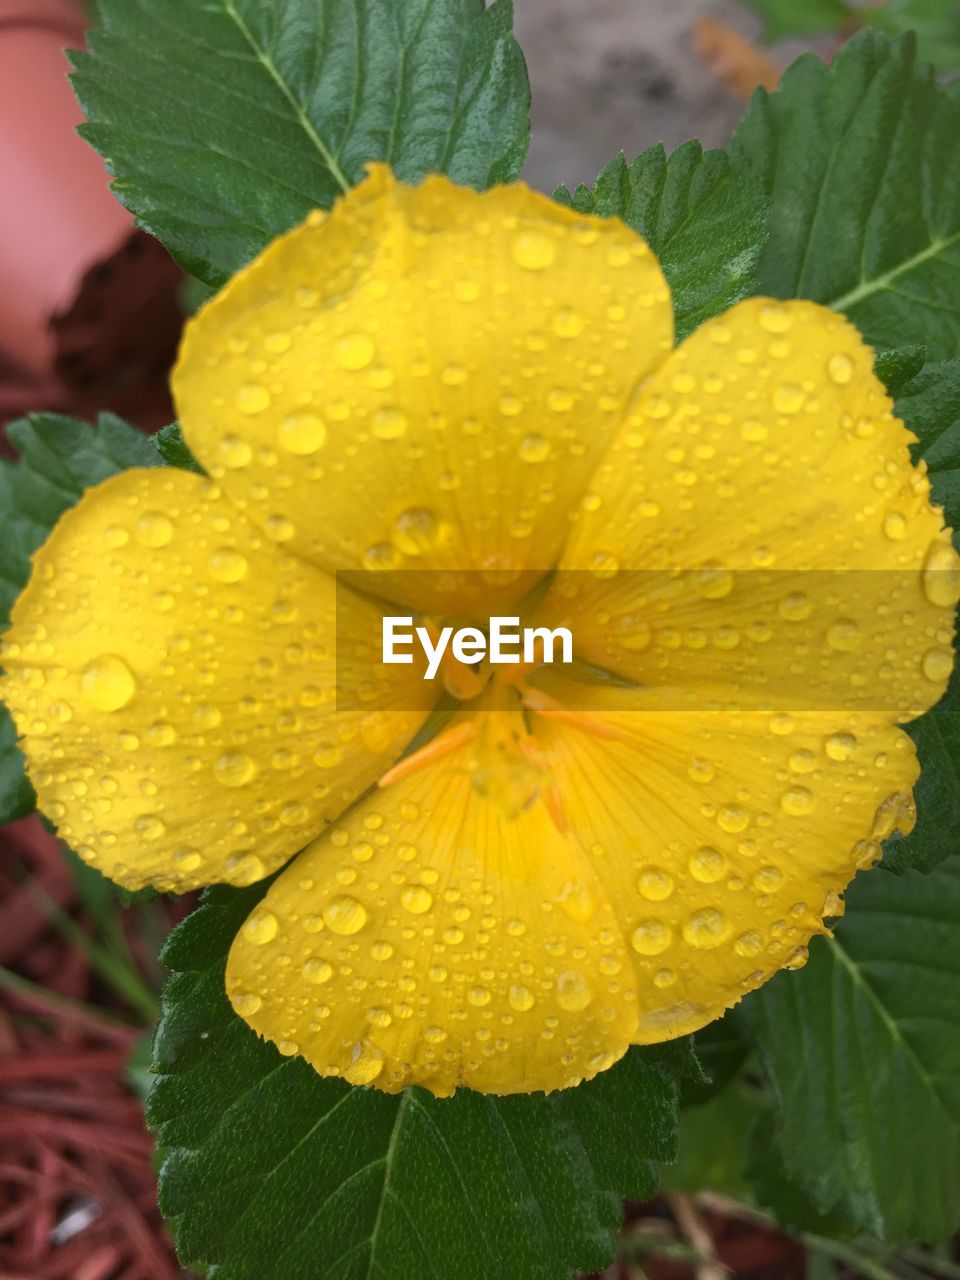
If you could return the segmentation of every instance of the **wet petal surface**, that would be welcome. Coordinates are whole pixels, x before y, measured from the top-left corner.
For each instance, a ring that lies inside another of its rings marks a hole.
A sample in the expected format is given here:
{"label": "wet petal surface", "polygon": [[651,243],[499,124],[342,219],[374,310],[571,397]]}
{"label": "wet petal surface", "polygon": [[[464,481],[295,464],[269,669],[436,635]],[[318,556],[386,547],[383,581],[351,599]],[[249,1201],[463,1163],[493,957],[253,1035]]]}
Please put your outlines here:
{"label": "wet petal surface", "polygon": [[888,397],[872,372],[872,355],[850,323],[814,304],[751,299],[701,327],[646,384],[592,482],[569,541],[549,612],[573,618],[580,657],[662,692],[662,705],[671,709],[720,705],[862,708],[903,720],[919,714],[941,697],[952,663],[953,612],[960,592],[960,565],[938,510],[930,506],[928,479],[909,459],[910,434],[893,415]]}
{"label": "wet petal surface", "polygon": [[[858,712],[741,713],[643,711],[641,695],[617,690],[591,694],[584,714],[610,734],[605,739],[567,722],[534,715],[531,722],[546,765],[562,796],[570,833],[584,851],[626,937],[640,995],[639,1042],[653,1042],[687,1033],[707,1023],[783,967],[799,967],[806,959],[805,946],[825,916],[841,914],[838,897],[857,870],[873,865],[881,855],[880,843],[896,828],[909,831],[915,818],[911,791],[919,769],[910,737],[884,719]],[[567,708],[576,707],[582,696],[557,679],[550,690]]]}
{"label": "wet petal surface", "polygon": [[282,552],[226,500],[214,484],[188,472],[169,470],[130,470],[97,487],[63,518],[36,558],[32,580],[14,608],[12,629],[4,639],[3,697],[13,712],[41,807],[80,856],[126,887],[155,886],[179,891],[218,880],[248,884],[275,869],[375,781],[416,732],[432,693],[408,668],[394,667],[366,690],[368,701],[336,713],[336,639],[374,630],[375,611],[327,576]]}
{"label": "wet petal surface", "polygon": [[517,715],[499,718],[505,744],[496,764],[475,743],[363,801],[284,872],[249,918],[233,945],[228,966],[228,991],[235,1009],[284,1052],[303,1054],[320,1072],[394,1091],[417,1082],[442,1095],[461,1084],[494,1094],[560,1088],[594,1075],[618,1059],[635,1036],[639,994],[624,938],[590,861],[576,843],[558,831],[544,803],[530,800],[542,780],[535,765],[512,749],[513,735],[525,733]]}
{"label": "wet petal surface", "polygon": [[415,189],[395,183],[387,170],[378,168],[332,210],[278,240],[189,324],[173,386],[183,429],[194,454],[268,536],[325,568],[377,574],[381,594],[447,611],[471,602],[462,581],[413,578],[419,569],[476,570],[501,587],[522,571],[553,565],[584,485],[614,433],[633,388],[668,355],[674,327],[669,294],[659,265],[643,241],[620,222],[577,215],[520,185],[477,194],[434,176]]}

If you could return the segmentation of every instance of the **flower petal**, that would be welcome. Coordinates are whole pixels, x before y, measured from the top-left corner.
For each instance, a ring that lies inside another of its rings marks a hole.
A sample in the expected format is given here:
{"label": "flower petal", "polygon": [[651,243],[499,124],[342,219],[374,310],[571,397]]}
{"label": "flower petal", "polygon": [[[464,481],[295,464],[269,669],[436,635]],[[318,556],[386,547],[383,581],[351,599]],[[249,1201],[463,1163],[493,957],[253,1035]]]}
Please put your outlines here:
{"label": "flower petal", "polygon": [[676,708],[721,703],[870,709],[904,719],[918,714],[940,698],[952,665],[953,610],[960,592],[960,571],[939,511],[930,505],[926,469],[913,467],[908,446],[913,437],[893,415],[889,399],[872,371],[872,354],[849,322],[816,304],[750,299],[698,329],[647,382],[591,483],[561,562],[572,573],[559,575],[547,613],[572,615],[579,656],[641,684],[665,690],[660,705]]}
{"label": "flower petal", "polygon": [[380,572],[380,594],[437,607],[449,604],[439,580],[413,583],[411,569],[479,570],[500,575],[552,566],[584,485],[617,427],[632,390],[669,352],[674,328],[669,293],[659,265],[644,242],[621,222],[579,215],[518,184],[478,194],[435,175],[416,188],[397,184],[385,166],[374,166],[369,177],[322,216],[276,241],[189,324],[173,384],[185,438],[207,470],[266,533],[325,569]]}
{"label": "flower petal", "polygon": [[[810,935],[823,931],[822,918],[843,913],[838,897],[858,868],[873,864],[881,855],[880,843],[896,826],[908,830],[915,819],[910,792],[918,772],[913,744],[903,731],[867,714],[653,713],[638,712],[634,694],[611,690],[591,696],[589,716],[605,725],[610,737],[580,731],[570,722],[531,717],[546,767],[562,795],[569,827],[586,850],[627,940],[641,1001],[637,1040],[649,1043],[688,1033],[707,1023],[783,967],[800,967]],[[577,695],[557,679],[551,689],[569,708]]]}
{"label": "flower petal", "polygon": [[12,629],[5,638],[2,694],[14,715],[41,807],[82,857],[130,889],[147,884],[179,891],[220,880],[246,885],[275,869],[368,787],[404,747],[424,718],[429,687],[406,668],[381,668],[372,703],[336,713],[334,659],[338,639],[372,631],[375,610],[325,575],[274,547],[209,481],[182,470],[128,470],[91,491],[63,518],[36,557],[31,581],[14,607]]}
{"label": "flower petal", "polygon": [[[510,815],[478,790],[474,748],[462,745],[457,752],[362,801],[283,872],[238,934],[228,962],[227,988],[237,1012],[285,1053],[300,1053],[320,1071],[393,1092],[416,1083],[444,1096],[461,1084],[495,1094],[563,1088],[613,1065],[634,1038],[638,999],[624,942],[589,859],[575,842],[558,831],[542,802]],[[523,792],[522,765],[515,762],[500,780],[506,798]]]}

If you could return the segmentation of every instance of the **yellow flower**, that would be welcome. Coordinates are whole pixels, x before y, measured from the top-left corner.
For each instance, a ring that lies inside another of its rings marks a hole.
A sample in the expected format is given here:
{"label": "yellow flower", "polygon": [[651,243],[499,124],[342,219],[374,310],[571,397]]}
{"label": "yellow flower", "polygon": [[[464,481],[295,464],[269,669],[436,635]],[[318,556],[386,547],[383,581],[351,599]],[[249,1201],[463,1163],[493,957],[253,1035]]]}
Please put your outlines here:
{"label": "yellow flower", "polygon": [[[863,342],[849,323],[815,304],[753,299],[706,323],[673,353],[670,291],[649,248],[621,222],[577,215],[518,185],[477,194],[435,177],[412,190],[380,167],[335,207],[275,242],[189,325],[173,384],[186,439],[211,479],[171,469],[128,471],[93,490],[55,528],[14,611],[3,685],[42,805],[81,856],[124,885],[183,889],[219,881],[248,885],[291,861],[243,926],[228,958],[227,989],[236,1011],[285,1054],[302,1054],[320,1072],[393,1091],[415,1082],[443,1095],[461,1084],[496,1093],[558,1088],[597,1074],[635,1044],[672,1038],[704,1025],[780,968],[797,966],[855,870],[876,860],[882,837],[909,824],[917,760],[900,724],[938,699],[949,675],[958,561]],[[416,667],[382,666],[366,645],[397,608],[439,619],[511,614],[571,623],[576,663],[536,670],[446,665],[453,717],[428,717],[438,695]]]}

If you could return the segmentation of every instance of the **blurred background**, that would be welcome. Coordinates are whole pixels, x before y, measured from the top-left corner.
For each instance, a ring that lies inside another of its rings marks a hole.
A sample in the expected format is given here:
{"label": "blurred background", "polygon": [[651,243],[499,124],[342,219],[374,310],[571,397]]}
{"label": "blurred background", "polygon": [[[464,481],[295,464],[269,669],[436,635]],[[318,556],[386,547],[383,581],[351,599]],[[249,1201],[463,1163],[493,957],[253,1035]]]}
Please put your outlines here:
{"label": "blurred background", "polygon": [[[155,1206],[152,1142],[143,1129],[142,1101],[148,1084],[149,1037],[164,976],[155,958],[164,935],[192,903],[159,900],[122,904],[113,889],[60,846],[35,817],[0,830],[0,1280],[173,1280],[182,1275]],[[0,204],[0,449],[5,448],[2,425],[28,411],[49,410],[88,418],[108,408],[149,432],[171,420],[166,378],[185,316],[199,295],[154,240],[136,229],[111,195],[101,161],[74,133],[81,116],[66,81],[65,47],[82,45],[89,9],[78,0],[0,0],[0,168],[5,196]],[[828,59],[856,23],[823,32],[802,18],[809,0],[764,0],[757,8],[799,15],[806,34],[765,45],[757,9],[733,0],[515,0],[517,33],[528,60],[533,94],[533,139],[525,177],[537,188],[592,183],[601,167],[621,149],[630,157],[661,140],[669,149],[693,136],[708,146],[725,145],[753,88],[775,86],[781,69],[807,48]],[[811,1241],[790,1238],[765,1219],[707,1186],[668,1193],[651,1204],[629,1206],[621,1253],[607,1280],[791,1280],[882,1274],[853,1257],[824,1257]],[[939,1275],[960,1275],[946,1257]]]}

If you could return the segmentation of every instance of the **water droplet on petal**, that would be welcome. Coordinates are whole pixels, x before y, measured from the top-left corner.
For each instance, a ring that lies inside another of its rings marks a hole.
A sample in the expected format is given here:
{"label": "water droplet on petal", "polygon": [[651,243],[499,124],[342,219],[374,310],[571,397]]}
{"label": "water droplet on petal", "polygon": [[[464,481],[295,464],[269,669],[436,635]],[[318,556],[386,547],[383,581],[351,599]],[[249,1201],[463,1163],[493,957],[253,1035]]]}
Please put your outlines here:
{"label": "water droplet on petal", "polygon": [[400,557],[396,546],[390,542],[381,542],[372,545],[365,550],[362,557],[362,563],[365,568],[372,571],[386,571],[396,567],[400,562]]}
{"label": "water droplet on petal", "polygon": [[386,441],[397,439],[406,432],[408,425],[407,417],[398,409],[390,407],[381,409],[374,413],[371,422],[371,428],[374,436],[379,440]]}
{"label": "water droplet on petal", "polygon": [[128,704],[136,691],[136,682],[132,672],[122,658],[111,654],[104,654],[94,659],[84,668],[81,678],[81,690],[83,695],[92,706],[103,711],[116,711]]}
{"label": "water droplet on petal", "polygon": [[809,958],[809,952],[807,946],[798,946],[788,955],[784,961],[783,968],[790,970],[796,970],[802,968],[807,962]]}
{"label": "water droplet on petal", "polygon": [[394,522],[393,541],[399,550],[409,556],[419,556],[430,550],[436,543],[438,532],[437,519],[432,511],[423,507],[411,507],[402,512]]}
{"label": "water droplet on petal", "polygon": [[429,890],[420,885],[410,885],[403,889],[400,896],[401,903],[405,909],[413,914],[423,914],[430,910],[433,904],[433,897]]}
{"label": "water droplet on petal", "polygon": [[356,371],[364,368],[372,362],[375,354],[375,346],[372,340],[365,334],[357,333],[343,336],[337,343],[334,349],[335,359],[342,368],[349,371]]}
{"label": "water droplet on petal", "polygon": [[813,805],[813,795],[809,789],[802,787],[792,787],[781,796],[781,809],[790,816],[804,816],[811,812]]}
{"label": "water droplet on petal", "polygon": [[220,548],[211,554],[209,565],[211,575],[216,581],[228,584],[236,583],[244,578],[248,570],[248,561],[243,554],[231,548]]}
{"label": "water droplet on petal", "polygon": [[262,1006],[262,1000],[260,996],[250,993],[236,993],[231,998],[231,1002],[235,1011],[242,1017],[249,1017],[256,1013]]}
{"label": "water droplet on petal", "polygon": [[354,1045],[348,1062],[343,1069],[343,1076],[351,1085],[369,1085],[381,1074],[386,1060],[383,1051],[366,1038]]}
{"label": "water droplet on petal", "polygon": [[798,413],[805,403],[805,395],[801,387],[794,384],[781,384],[774,389],[773,396],[774,408],[780,413],[788,415]]}
{"label": "water droplet on petal", "polygon": [[170,543],[173,536],[173,525],[167,516],[158,512],[146,512],[138,521],[136,527],[136,537],[144,545],[154,549],[158,549]]}
{"label": "water droplet on petal", "polygon": [[839,385],[847,385],[851,380],[854,373],[854,362],[846,353],[837,353],[830,357],[827,363],[827,369],[828,375],[833,382]]}
{"label": "water droplet on petal", "polygon": [[215,778],[222,784],[229,787],[240,787],[246,785],[255,775],[258,767],[250,756],[242,752],[230,752],[222,754],[217,760],[214,767]]}
{"label": "water droplet on petal", "polygon": [[247,441],[235,435],[228,435],[223,438],[219,445],[217,453],[219,461],[228,469],[240,469],[248,465],[252,458],[252,449]]}
{"label": "water droplet on petal", "polygon": [[730,834],[737,834],[745,830],[749,823],[749,815],[740,805],[725,805],[719,810],[716,820],[721,829]]}
{"label": "water droplet on petal", "polygon": [[924,592],[930,603],[944,607],[954,607],[960,600],[960,558],[950,544],[943,542],[934,542],[928,550],[922,573],[922,580]]}
{"label": "water droplet on petal", "polygon": [[564,912],[572,919],[580,923],[584,923],[593,917],[596,911],[596,902],[588,886],[581,881],[573,881],[566,884],[559,897],[559,903]]}
{"label": "water droplet on petal", "polygon": [[750,930],[740,935],[734,944],[734,949],[737,955],[746,958],[752,958],[759,954],[763,947],[763,938],[758,932]]}
{"label": "water droplet on petal", "polygon": [[548,440],[542,435],[538,433],[532,433],[525,436],[520,443],[518,451],[521,460],[530,464],[536,464],[545,461],[550,453],[550,446]]}
{"label": "water droplet on petal", "polygon": [[713,600],[723,598],[730,594],[733,587],[733,577],[729,570],[719,566],[707,566],[696,572],[694,579],[696,589],[702,597]]}
{"label": "water droplet on petal", "polygon": [[363,904],[349,895],[339,895],[330,899],[324,907],[322,913],[323,919],[332,932],[342,936],[348,936],[359,932],[367,922],[368,914]]}
{"label": "water droplet on petal", "polygon": [[718,881],[727,871],[727,860],[721,852],[709,846],[703,846],[691,857],[689,865],[690,872],[694,879],[702,883],[712,883]]}
{"label": "water droplet on petal", "polygon": [[660,954],[669,947],[672,937],[672,931],[664,922],[654,919],[649,919],[638,923],[631,936],[631,944],[637,953],[646,956],[652,956]]}
{"label": "water droplet on petal", "polygon": [[693,913],[685,923],[683,929],[683,936],[690,945],[699,949],[712,949],[722,944],[729,937],[730,926],[723,914],[715,908],[707,907]]}
{"label": "water droplet on petal", "polygon": [[949,678],[953,665],[953,655],[947,649],[931,648],[924,653],[922,661],[922,668],[924,676],[933,683],[942,683]]}
{"label": "water droplet on petal", "polygon": [[637,888],[641,895],[650,901],[663,901],[670,897],[674,890],[674,880],[670,873],[662,868],[654,866],[649,866],[642,869],[638,877]]}
{"label": "water droplet on petal", "polygon": [[113,525],[106,528],[104,535],[105,540],[110,547],[114,549],[119,549],[126,545],[129,541],[130,536],[127,530],[121,526]]}
{"label": "water droplet on petal", "polygon": [[326,441],[327,429],[324,420],[314,413],[304,412],[286,416],[279,425],[277,436],[278,444],[289,453],[300,456],[310,455],[318,450]]}
{"label": "water droplet on petal", "polygon": [[159,839],[166,831],[165,824],[157,814],[146,814],[140,816],[134,821],[133,828],[136,835],[148,840]]}
{"label": "water droplet on petal", "polygon": [[249,941],[256,945],[263,945],[268,943],[276,937],[279,925],[278,919],[273,912],[265,908],[257,908],[247,919],[242,927],[242,932]]}
{"label": "water droplet on petal", "polygon": [[766,894],[773,893],[779,888],[783,881],[783,875],[779,868],[773,865],[768,865],[759,869],[753,879],[752,884],[757,891]]}
{"label": "water droplet on petal", "polygon": [[511,242],[512,255],[517,265],[526,270],[537,271],[548,268],[555,261],[556,251],[555,241],[545,233],[533,231],[524,231],[516,234]]}
{"label": "water droplet on petal", "polygon": [[829,627],[827,633],[827,641],[830,647],[839,652],[852,652],[860,647],[861,637],[859,627],[855,621],[848,619],[840,619]]}
{"label": "water droplet on petal", "polygon": [[892,541],[900,541],[906,537],[908,529],[907,519],[900,513],[896,512],[890,512],[885,517],[883,523],[883,534]]}
{"label": "water droplet on petal", "polygon": [[812,614],[813,606],[808,597],[801,592],[792,592],[781,600],[778,607],[781,617],[790,622],[798,622],[806,620]]}
{"label": "water droplet on petal", "polygon": [[330,980],[333,974],[332,966],[326,961],[316,958],[312,958],[303,965],[303,975],[309,983],[318,985],[323,984]]}
{"label": "water droplet on petal", "polygon": [[572,970],[558,974],[556,981],[557,1001],[561,1008],[571,1012],[577,1012],[586,1008],[592,1000],[592,992],[588,983],[582,974]]}
{"label": "water droplet on petal", "polygon": [[519,1012],[525,1012],[530,1010],[535,1003],[533,994],[525,986],[519,985],[514,985],[510,987],[508,994],[508,1000],[511,1008]]}
{"label": "water droplet on petal", "polygon": [[553,332],[559,337],[569,339],[576,338],[583,331],[585,324],[583,317],[573,309],[565,308],[557,312],[554,317],[552,323]]}
{"label": "water droplet on petal", "polygon": [[235,405],[238,411],[246,415],[252,416],[262,413],[271,404],[271,396],[267,388],[260,384],[245,384],[238,389],[235,398]]}
{"label": "water droplet on petal", "polygon": [[792,326],[793,320],[792,314],[789,308],[776,304],[767,304],[762,307],[759,314],[759,324],[769,333],[781,334],[785,332]]}

